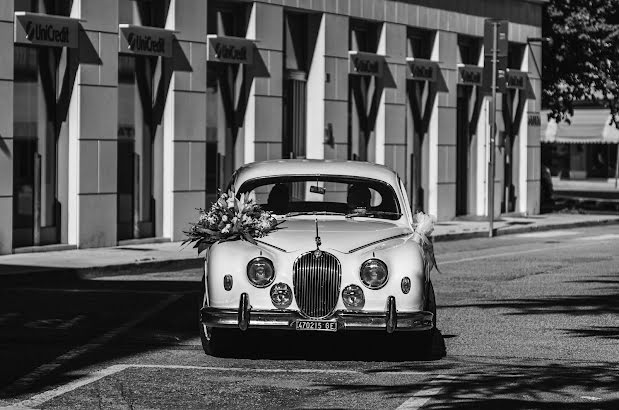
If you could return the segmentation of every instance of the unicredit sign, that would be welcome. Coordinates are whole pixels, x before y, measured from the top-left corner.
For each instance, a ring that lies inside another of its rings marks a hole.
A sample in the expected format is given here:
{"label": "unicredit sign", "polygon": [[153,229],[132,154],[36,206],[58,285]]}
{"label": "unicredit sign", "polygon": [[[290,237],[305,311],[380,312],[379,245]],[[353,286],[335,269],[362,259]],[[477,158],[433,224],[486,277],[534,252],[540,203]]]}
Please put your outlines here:
{"label": "unicredit sign", "polygon": [[235,64],[252,64],[253,62],[255,45],[253,41],[245,38],[213,35],[207,35],[208,48],[207,61]]}
{"label": "unicredit sign", "polygon": [[16,12],[14,28],[15,32],[15,42],[36,45],[77,48],[78,44],[78,20],[65,17],[23,12]]}
{"label": "unicredit sign", "polygon": [[69,43],[69,28],[65,26],[58,27],[51,24],[46,25],[29,21],[26,26],[26,38],[32,41],[49,41],[62,44],[63,46]]}
{"label": "unicredit sign", "polygon": [[163,37],[152,37],[148,35],[144,36],[137,34],[133,33],[129,33],[127,40],[129,49],[135,52],[140,51],[146,51],[152,53],[165,54],[165,42]]}
{"label": "unicredit sign", "polygon": [[155,56],[171,57],[174,35],[173,31],[152,27],[123,24],[118,26],[120,31],[119,40],[119,52],[124,53]]}
{"label": "unicredit sign", "polygon": [[377,54],[364,52],[353,51],[349,51],[349,74],[368,76],[383,78],[384,66],[386,63],[385,56]]}

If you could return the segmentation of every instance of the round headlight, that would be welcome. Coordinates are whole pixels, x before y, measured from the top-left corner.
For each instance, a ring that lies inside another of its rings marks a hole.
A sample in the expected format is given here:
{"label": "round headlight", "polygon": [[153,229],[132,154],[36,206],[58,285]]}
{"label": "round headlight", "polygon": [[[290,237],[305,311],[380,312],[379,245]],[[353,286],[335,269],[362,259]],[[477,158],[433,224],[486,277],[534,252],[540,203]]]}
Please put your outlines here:
{"label": "round headlight", "polygon": [[378,259],[369,259],[362,264],[360,272],[360,278],[364,285],[371,289],[380,289],[386,284],[388,276],[387,265],[386,267],[385,263]]}
{"label": "round headlight", "polygon": [[249,280],[253,285],[257,287],[262,288],[266,287],[273,282],[275,276],[274,269],[272,262],[268,259],[264,257],[258,257],[251,260],[247,266],[247,276]]}
{"label": "round headlight", "polygon": [[364,295],[363,291],[361,287],[357,285],[352,284],[345,287],[342,291],[342,299],[345,306],[350,309],[360,309],[364,307],[365,301]]}
{"label": "round headlight", "polygon": [[289,307],[292,301],[292,290],[287,284],[283,283],[277,283],[271,287],[270,294],[272,301],[273,305],[278,308],[283,309]]}

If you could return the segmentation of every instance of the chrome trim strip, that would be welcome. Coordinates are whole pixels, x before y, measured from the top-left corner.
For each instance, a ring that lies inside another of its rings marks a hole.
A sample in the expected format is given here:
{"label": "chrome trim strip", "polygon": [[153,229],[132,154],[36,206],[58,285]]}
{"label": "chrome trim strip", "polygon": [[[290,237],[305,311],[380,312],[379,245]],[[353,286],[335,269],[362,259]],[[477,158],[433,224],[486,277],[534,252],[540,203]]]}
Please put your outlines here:
{"label": "chrome trim strip", "polygon": [[350,250],[346,252],[346,253],[350,254],[367,247],[386,241],[406,236],[412,236],[414,232],[409,232],[411,233],[404,233],[372,242],[369,243]]}

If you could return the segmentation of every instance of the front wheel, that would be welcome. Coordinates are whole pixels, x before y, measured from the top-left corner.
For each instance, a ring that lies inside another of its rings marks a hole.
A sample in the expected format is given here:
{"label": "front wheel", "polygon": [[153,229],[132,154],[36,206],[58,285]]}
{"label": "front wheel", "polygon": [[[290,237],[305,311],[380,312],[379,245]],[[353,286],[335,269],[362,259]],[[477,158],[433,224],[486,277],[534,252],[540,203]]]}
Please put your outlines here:
{"label": "front wheel", "polygon": [[203,349],[206,354],[215,357],[227,357],[231,353],[232,339],[231,335],[232,331],[230,329],[212,328],[200,323],[200,336]]}

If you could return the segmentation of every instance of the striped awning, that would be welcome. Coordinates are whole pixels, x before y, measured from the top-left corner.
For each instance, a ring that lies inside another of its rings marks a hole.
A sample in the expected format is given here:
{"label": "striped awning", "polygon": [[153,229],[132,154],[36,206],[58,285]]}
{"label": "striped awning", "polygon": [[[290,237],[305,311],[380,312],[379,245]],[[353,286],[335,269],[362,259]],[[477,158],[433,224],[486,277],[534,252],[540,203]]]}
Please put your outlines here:
{"label": "striped awning", "polygon": [[541,113],[541,143],[619,143],[619,130],[613,125],[609,125],[610,119],[609,109],[594,108],[596,109],[575,109],[573,117],[571,117],[571,125],[564,122],[558,124],[553,120],[548,121],[547,117],[548,111]]}

